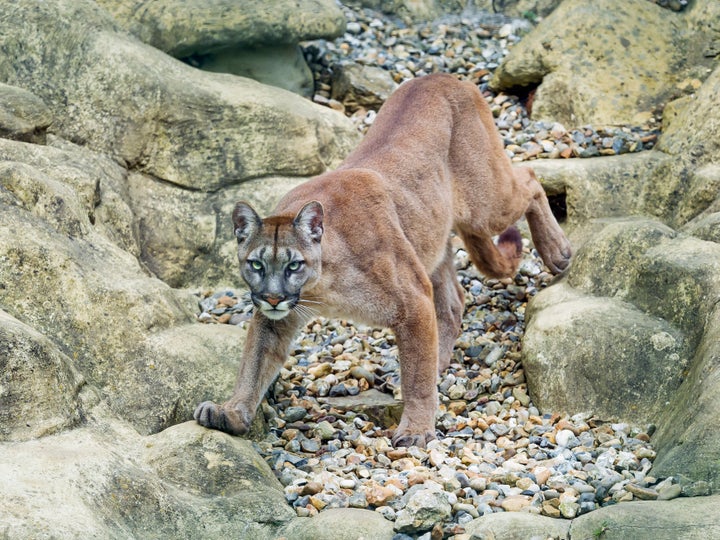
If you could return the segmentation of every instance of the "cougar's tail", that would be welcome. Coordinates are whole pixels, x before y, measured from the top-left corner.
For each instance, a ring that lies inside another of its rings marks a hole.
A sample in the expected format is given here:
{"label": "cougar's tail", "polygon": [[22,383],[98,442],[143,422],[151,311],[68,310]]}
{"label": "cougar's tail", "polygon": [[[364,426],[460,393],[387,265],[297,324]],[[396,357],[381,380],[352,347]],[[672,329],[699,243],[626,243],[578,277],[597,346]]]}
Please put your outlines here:
{"label": "cougar's tail", "polygon": [[517,227],[511,226],[499,236],[497,244],[494,243],[491,237],[475,233],[471,231],[459,231],[472,262],[485,276],[495,278],[514,277],[522,257],[522,239]]}

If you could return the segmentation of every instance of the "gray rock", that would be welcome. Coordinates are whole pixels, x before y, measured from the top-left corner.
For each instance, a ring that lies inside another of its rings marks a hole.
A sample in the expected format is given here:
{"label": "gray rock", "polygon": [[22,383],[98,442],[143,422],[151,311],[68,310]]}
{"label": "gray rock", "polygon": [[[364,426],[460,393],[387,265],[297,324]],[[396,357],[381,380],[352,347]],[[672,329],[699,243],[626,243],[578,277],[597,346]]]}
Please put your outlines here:
{"label": "gray rock", "polygon": [[352,63],[336,66],[332,82],[332,98],[342,102],[348,109],[353,110],[362,107],[377,110],[386,101],[397,86],[389,72],[384,69]]}
{"label": "gray rock", "polygon": [[389,540],[394,538],[393,523],[381,516],[378,512],[356,508],[337,508],[324,511],[314,518],[300,518],[295,520],[282,529],[280,536],[295,540],[354,540],[362,538],[368,539]]}
{"label": "gray rock", "polygon": [[53,121],[51,112],[42,99],[24,89],[0,83],[0,137],[12,139],[39,144],[44,144],[46,131]]}
{"label": "gray rock", "polygon": [[276,1],[271,4],[259,1],[243,2],[242,7],[231,0],[208,2],[193,0],[166,0],[157,2],[101,0],[100,4],[113,14],[119,24],[141,40],[177,58],[184,59],[196,67],[206,70],[244,76],[307,96],[313,94],[314,80],[298,45],[302,41],[319,38],[331,39],[342,34],[345,27],[345,18],[336,4],[329,0]]}
{"label": "gray rock", "polygon": [[[660,319],[650,317],[630,305],[614,299],[580,295],[565,285],[556,285],[537,298],[529,318],[523,349],[523,362],[534,403],[542,410],[578,410],[591,411],[603,418],[631,419],[636,422],[648,422],[656,419],[681,384],[684,368],[688,362],[688,349],[683,336],[679,331]],[[662,340],[663,345],[656,348],[653,343]]]}
{"label": "gray rock", "polygon": [[341,35],[345,29],[345,17],[333,0],[279,0],[271,4],[261,1],[246,1],[240,6],[232,0],[216,0],[210,3],[199,0],[166,0],[151,2],[140,0],[101,0],[97,2],[113,15],[120,25],[143,41],[177,58],[206,54],[234,47],[256,47],[281,44],[296,45],[301,41],[322,38],[330,39]]}
{"label": "gray rock", "polygon": [[644,501],[623,503],[598,509],[573,520],[570,531],[572,538],[593,538],[598,537],[610,540],[618,540],[630,538],[641,540],[687,540],[719,537],[720,533],[720,524],[717,519],[717,509],[720,504],[720,496],[687,499],[676,499],[672,501]]}
{"label": "gray rock", "polygon": [[405,507],[397,513],[394,530],[400,533],[416,533],[430,530],[436,523],[441,522],[449,518],[452,513],[452,508],[448,501],[448,494],[440,490],[422,489],[417,491],[409,498]]}
{"label": "gray rock", "polygon": [[73,426],[79,422],[82,412],[79,391],[84,382],[82,376],[73,368],[71,360],[59,351],[55,344],[35,330],[0,310],[0,441],[21,441],[43,436]]}
{"label": "gray rock", "polygon": [[[293,519],[294,513],[285,502],[280,485],[249,443],[218,432],[210,432],[192,423],[177,426],[168,432],[152,437],[141,437],[129,426],[112,418],[112,414],[102,405],[89,410],[89,424],[77,429],[25,442],[2,446],[3,512],[0,523],[4,534],[12,538],[39,537],[71,538],[85,536],[103,538],[156,537],[225,539],[241,529],[251,538],[270,539],[277,528]],[[44,488],[40,498],[36,489],[40,483]]]}

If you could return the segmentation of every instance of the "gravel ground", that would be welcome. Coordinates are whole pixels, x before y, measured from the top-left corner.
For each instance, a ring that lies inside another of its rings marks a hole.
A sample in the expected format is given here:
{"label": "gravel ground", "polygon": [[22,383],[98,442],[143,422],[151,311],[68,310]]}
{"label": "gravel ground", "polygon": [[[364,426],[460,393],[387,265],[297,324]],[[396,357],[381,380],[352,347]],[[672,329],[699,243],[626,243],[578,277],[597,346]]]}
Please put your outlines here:
{"label": "gravel ground", "polygon": [[[535,251],[526,246],[522,266],[514,279],[488,280],[475,271],[458,241],[456,259],[459,279],[466,292],[466,308],[453,362],[440,379],[440,406],[436,425],[438,438],[425,448],[392,448],[389,435],[401,412],[391,397],[400,397],[397,349],[392,332],[319,318],[307,325],[261,409],[270,428],[270,436],[256,445],[285,487],[286,498],[300,516],[309,516],[333,507],[370,508],[395,522],[396,538],[468,538],[463,526],[475,518],[492,512],[523,511],[559,518],[571,518],[606,505],[637,499],[668,499],[701,491],[704,486],[688,485],[675,478],[659,479],[647,475],[656,454],[649,441],[654,427],[607,422],[590,414],[540,413],[530,399],[521,362],[521,346],[527,301],[552,280]],[[388,69],[396,81],[436,71],[447,71],[476,82],[487,97],[512,160],[614,154],[651,148],[657,135],[653,126],[567,129],[560,125],[531,122],[519,97],[492,94],[487,89],[488,78],[512,44],[528,29],[528,23],[492,14],[472,14],[412,28],[368,10],[348,11],[348,34],[332,43],[319,41],[308,44],[305,52],[317,74],[318,101],[342,110],[342,105],[330,99],[330,81],[334,64],[345,59]],[[200,322],[245,325],[253,308],[248,299],[229,290],[202,294]],[[363,132],[372,122],[372,109],[346,110]]]}

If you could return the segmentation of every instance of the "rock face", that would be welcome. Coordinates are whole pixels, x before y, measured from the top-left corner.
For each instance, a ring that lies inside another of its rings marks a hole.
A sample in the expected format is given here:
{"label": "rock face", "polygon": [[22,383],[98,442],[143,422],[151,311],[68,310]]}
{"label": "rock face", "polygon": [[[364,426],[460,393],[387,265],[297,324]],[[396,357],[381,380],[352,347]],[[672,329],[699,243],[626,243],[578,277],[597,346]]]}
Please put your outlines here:
{"label": "rock face", "polygon": [[[196,324],[197,297],[186,289],[174,289],[166,282],[189,283],[173,265],[216,266],[197,260],[219,249],[233,236],[217,218],[238,196],[253,199],[295,183],[339,160],[358,139],[354,126],[339,113],[322,108],[287,92],[233,76],[200,72],[123,33],[109,14],[93,2],[38,2],[26,0],[5,5],[0,20],[0,97],[0,424],[0,445],[3,507],[0,529],[8,537],[226,538],[243,530],[252,538],[270,538],[294,516],[278,482],[248,442],[199,429],[193,421],[185,425],[198,401],[229,392],[233,383],[237,350],[244,336],[238,327]],[[259,190],[240,182],[280,173],[294,177],[271,180]],[[224,262],[214,282],[235,282],[231,265]],[[256,154],[258,137],[283,142]]]}
{"label": "rock face", "polygon": [[[214,190],[260,176],[277,175],[308,176],[318,173],[344,156],[357,139],[349,121],[339,113],[329,114],[327,110],[290,94],[241,78],[200,72],[118,32],[114,21],[93,2],[61,2],[51,4],[13,3],[3,19],[1,44],[5,53],[0,63],[0,76],[10,84],[30,90],[48,103],[54,118],[53,133],[116,157],[135,171],[193,190]],[[15,20],[25,20],[28,27],[43,28],[37,35],[29,35],[25,26],[14,24]],[[53,20],[67,20],[62,29],[45,27]],[[49,87],[40,81],[54,79],[57,83]],[[49,40],[56,44],[51,51],[46,50]]]}
{"label": "rock face", "polygon": [[[688,105],[689,97],[669,106],[664,121],[666,127],[657,149],[641,157],[622,156],[573,164],[539,164],[536,169],[557,192],[565,192],[568,212],[567,224],[578,249],[564,283],[540,293],[531,303],[523,358],[533,399],[546,410],[586,408],[617,419],[643,419],[658,425],[653,441],[658,453],[652,473],[658,477],[678,475],[710,483],[716,491],[720,481],[717,450],[720,439],[708,426],[720,412],[719,390],[720,368],[717,362],[720,249],[718,229],[720,210],[717,140],[720,123],[715,105],[720,69],[716,68]],[[654,219],[618,217],[638,213],[649,215]],[[595,197],[592,204],[582,198],[581,189]],[[613,219],[598,219],[602,216],[617,216]]]}
{"label": "rock face", "polygon": [[148,1],[100,0],[97,2],[112,14],[121,26],[142,41],[176,58],[183,59],[203,69],[245,76],[308,96],[313,92],[313,78],[298,46],[300,41],[321,38],[330,39],[341,35],[345,28],[345,19],[337,5],[330,0],[277,1],[270,3],[258,1],[244,2],[240,5],[230,0],[208,2],[193,0]]}
{"label": "rock face", "polygon": [[677,13],[660,7],[646,0],[612,0],[590,4],[581,0],[565,1],[533,31],[517,45],[495,73],[492,84],[495,89],[538,87],[532,105],[534,119],[558,121],[567,126],[590,124],[637,124],[648,120],[652,112],[680,93],[695,90],[706,76],[718,29],[699,21],[716,21],[720,12],[716,2],[700,0],[684,13]]}

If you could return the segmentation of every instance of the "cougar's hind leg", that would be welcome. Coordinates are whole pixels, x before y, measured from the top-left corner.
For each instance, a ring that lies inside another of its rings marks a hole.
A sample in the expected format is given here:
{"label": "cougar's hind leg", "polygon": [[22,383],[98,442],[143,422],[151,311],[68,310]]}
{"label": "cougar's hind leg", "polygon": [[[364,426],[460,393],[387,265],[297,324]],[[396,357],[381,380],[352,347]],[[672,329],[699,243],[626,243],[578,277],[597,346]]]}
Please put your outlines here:
{"label": "cougar's hind leg", "polygon": [[518,230],[513,225],[499,236],[497,246],[489,235],[461,229],[458,231],[464,243],[472,262],[485,276],[493,278],[514,277],[522,257],[522,240]]}
{"label": "cougar's hind leg", "polygon": [[431,280],[433,287],[433,296],[438,329],[438,341],[439,347],[438,370],[440,374],[449,366],[455,342],[460,332],[462,315],[464,307],[464,291],[458,282],[454,264],[454,251],[449,241],[444,259],[431,276]]}
{"label": "cougar's hind leg", "polygon": [[559,273],[566,269],[569,265],[572,253],[571,245],[551,211],[547,197],[533,170],[527,167],[515,168],[515,176],[519,184],[526,189],[530,195],[528,205],[525,214],[530,230],[534,245],[547,267],[554,273]]}

